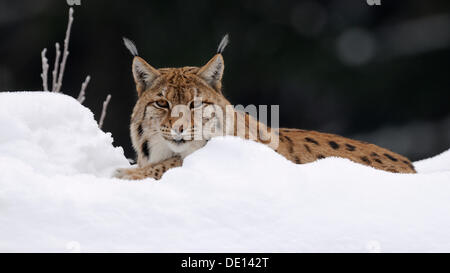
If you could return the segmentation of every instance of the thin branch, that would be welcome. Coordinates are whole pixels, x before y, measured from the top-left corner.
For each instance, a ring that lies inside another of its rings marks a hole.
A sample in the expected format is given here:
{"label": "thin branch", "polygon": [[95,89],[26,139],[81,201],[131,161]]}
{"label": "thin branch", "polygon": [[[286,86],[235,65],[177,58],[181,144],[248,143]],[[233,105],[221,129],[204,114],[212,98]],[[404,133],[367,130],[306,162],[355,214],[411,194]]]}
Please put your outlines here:
{"label": "thin branch", "polygon": [[67,27],[66,34],[64,42],[64,47],[63,54],[58,77],[57,85],[55,91],[56,92],[60,92],[61,89],[64,72],[65,67],[67,59],[69,53],[68,49],[70,36],[71,31],[71,27],[74,19],[73,16],[73,8],[70,8],[69,11],[68,25]]}
{"label": "thin branch", "polygon": [[86,88],[89,83],[90,79],[90,76],[88,75],[85,80],[82,84],[81,89],[79,95],[77,99],[80,103],[81,105],[84,102],[85,98],[85,92]]}
{"label": "thin branch", "polygon": [[105,101],[103,102],[103,106],[101,115],[99,123],[99,128],[101,129],[103,126],[104,119],[106,115],[107,108],[111,98],[111,96],[109,93],[108,96],[107,96]]}
{"label": "thin branch", "polygon": [[42,71],[41,75],[43,86],[43,91],[49,91],[48,88],[48,67],[49,69],[48,60],[46,57],[46,53],[47,49],[45,48],[44,48],[41,53],[42,67]]}
{"label": "thin branch", "polygon": [[56,91],[57,83],[57,78],[59,63],[61,52],[59,43],[56,43],[55,46],[55,52],[56,50],[55,57],[54,68],[52,72],[52,91],[54,92]]}

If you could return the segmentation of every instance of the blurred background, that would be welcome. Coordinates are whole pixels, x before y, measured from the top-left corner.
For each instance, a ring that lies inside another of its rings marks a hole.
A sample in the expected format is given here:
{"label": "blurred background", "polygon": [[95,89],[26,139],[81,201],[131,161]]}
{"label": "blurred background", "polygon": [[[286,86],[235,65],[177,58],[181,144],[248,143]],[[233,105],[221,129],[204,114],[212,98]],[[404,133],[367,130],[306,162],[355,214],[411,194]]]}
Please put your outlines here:
{"label": "blurred background", "polygon": [[[104,99],[110,92],[112,96],[103,129],[112,133],[116,144],[124,147],[127,157],[134,157],[128,129],[131,112],[137,97],[131,71],[132,57],[122,44],[122,35],[136,41],[141,56],[155,67],[199,66],[207,62],[214,54],[221,37],[226,33],[230,34],[231,42],[225,51],[224,95],[234,104],[257,104],[280,105],[280,126],[324,131],[375,143],[416,160],[435,155],[450,148],[450,2],[446,0],[433,0],[381,1],[381,5],[368,5],[367,0],[247,1],[148,1],[95,1],[81,0],[81,5],[75,7],[70,48],[62,89],[65,94],[77,97],[82,83],[88,74],[92,77],[86,92],[85,106],[91,109],[98,121]],[[63,43],[66,29],[69,6],[65,0],[0,0],[0,91],[42,90],[40,52],[46,47],[51,71],[55,55],[54,42]]]}

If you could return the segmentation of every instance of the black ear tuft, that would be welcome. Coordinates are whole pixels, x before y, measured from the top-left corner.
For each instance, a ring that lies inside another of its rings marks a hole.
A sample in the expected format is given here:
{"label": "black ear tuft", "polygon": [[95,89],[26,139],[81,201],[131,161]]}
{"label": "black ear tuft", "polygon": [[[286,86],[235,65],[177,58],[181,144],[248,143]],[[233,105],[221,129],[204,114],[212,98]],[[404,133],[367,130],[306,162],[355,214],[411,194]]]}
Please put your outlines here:
{"label": "black ear tuft", "polygon": [[217,52],[219,54],[221,54],[224,50],[228,44],[229,42],[229,36],[227,33],[222,39],[218,47]]}
{"label": "black ear tuft", "polygon": [[125,37],[123,37],[123,40],[124,44],[126,47],[130,52],[133,56],[138,56],[138,52],[136,47],[134,43],[134,42],[129,39]]}

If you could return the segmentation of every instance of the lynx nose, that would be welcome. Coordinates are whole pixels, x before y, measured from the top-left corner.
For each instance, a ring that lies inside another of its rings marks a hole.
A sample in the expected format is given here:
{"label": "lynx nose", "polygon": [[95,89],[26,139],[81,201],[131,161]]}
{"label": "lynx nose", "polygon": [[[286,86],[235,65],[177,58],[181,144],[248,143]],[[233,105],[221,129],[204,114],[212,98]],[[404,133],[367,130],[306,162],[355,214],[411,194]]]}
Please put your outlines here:
{"label": "lynx nose", "polygon": [[180,126],[172,128],[171,132],[173,139],[177,141],[182,139],[183,138],[182,134],[184,129],[182,124],[181,126],[180,124]]}
{"label": "lynx nose", "polygon": [[183,125],[181,125],[172,129],[176,134],[182,134],[184,130],[183,127]]}

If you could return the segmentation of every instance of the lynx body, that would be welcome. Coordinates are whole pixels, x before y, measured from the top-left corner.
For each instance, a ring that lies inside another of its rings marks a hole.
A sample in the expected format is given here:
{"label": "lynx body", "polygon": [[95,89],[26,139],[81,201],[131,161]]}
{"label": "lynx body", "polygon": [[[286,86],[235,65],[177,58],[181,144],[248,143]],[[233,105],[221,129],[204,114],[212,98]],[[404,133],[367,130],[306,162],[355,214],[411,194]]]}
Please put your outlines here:
{"label": "lynx body", "polygon": [[[243,113],[233,110],[230,103],[222,94],[222,77],[224,69],[224,61],[221,53],[229,40],[226,35],[219,46],[218,52],[208,63],[201,67],[161,68],[155,69],[139,56],[135,45],[124,37],[125,44],[134,56],[132,70],[138,96],[138,100],[132,113],[130,129],[133,146],[137,154],[137,168],[117,169],[115,176],[124,179],[142,179],[148,177],[160,179],[164,172],[171,168],[181,166],[184,158],[188,155],[204,146],[214,134],[207,134],[199,131],[198,127],[207,128],[213,131],[220,131],[225,135],[236,135],[263,143],[293,162],[301,164],[332,156],[346,158],[358,163],[389,172],[402,173],[416,173],[409,159],[393,152],[375,145],[331,134],[295,129],[272,129]],[[253,121],[256,125],[257,130],[250,130]],[[199,110],[203,115],[195,116]],[[204,112],[215,113],[209,115]]]}

